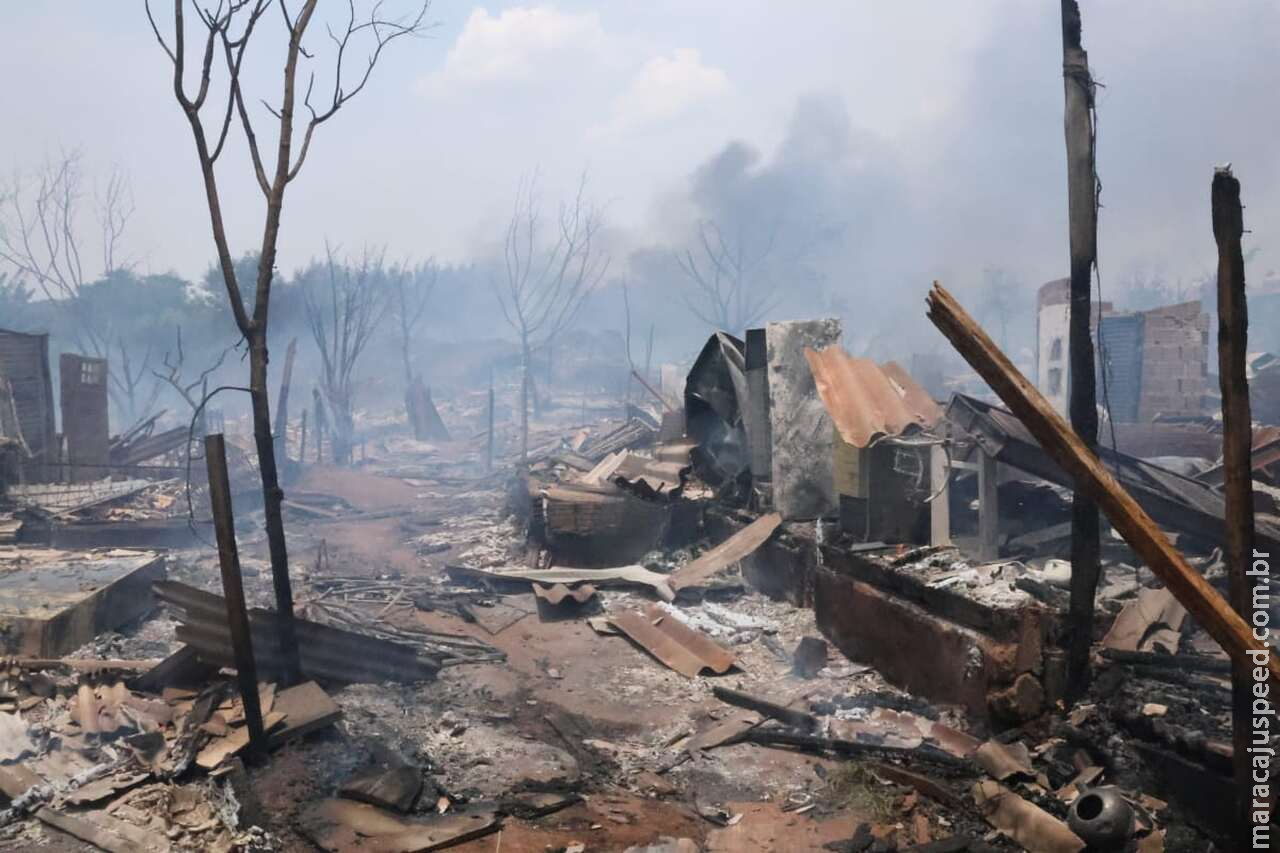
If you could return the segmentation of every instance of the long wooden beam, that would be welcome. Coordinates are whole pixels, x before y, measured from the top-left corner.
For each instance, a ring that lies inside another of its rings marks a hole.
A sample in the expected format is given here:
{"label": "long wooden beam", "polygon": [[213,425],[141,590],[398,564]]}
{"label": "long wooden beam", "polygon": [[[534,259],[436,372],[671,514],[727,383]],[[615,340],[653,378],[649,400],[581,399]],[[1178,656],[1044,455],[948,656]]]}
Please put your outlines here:
{"label": "long wooden beam", "polygon": [[[1045,452],[1075,479],[1076,488],[1094,498],[1119,533],[1193,617],[1235,661],[1251,666],[1260,665],[1264,655],[1273,680],[1280,681],[1280,663],[1264,643],[1256,640],[1249,625],[1171,544],[1153,521],[1030,382],[1016,368],[976,322],[945,289],[935,282],[927,299],[928,317],[1040,443]],[[1257,663],[1249,654],[1259,653]]]}

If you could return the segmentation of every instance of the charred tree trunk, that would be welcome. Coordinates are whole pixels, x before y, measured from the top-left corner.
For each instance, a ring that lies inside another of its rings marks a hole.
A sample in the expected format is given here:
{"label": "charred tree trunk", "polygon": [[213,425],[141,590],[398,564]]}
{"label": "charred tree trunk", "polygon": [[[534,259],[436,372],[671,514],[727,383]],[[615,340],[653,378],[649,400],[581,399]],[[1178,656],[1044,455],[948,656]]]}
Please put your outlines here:
{"label": "charred tree trunk", "polygon": [[525,336],[522,341],[521,389],[520,400],[521,463],[526,466],[528,462],[529,438],[529,398],[532,380],[531,371],[531,354],[528,340]]}
{"label": "charred tree trunk", "polygon": [[329,394],[329,407],[332,420],[331,424],[332,436],[332,461],[337,465],[349,465],[353,463],[354,440],[354,418],[349,393]]}
{"label": "charred tree trunk", "polygon": [[[1091,315],[1091,274],[1096,255],[1097,210],[1093,115],[1094,87],[1082,42],[1080,13],[1076,0],[1061,0],[1065,105],[1064,125],[1067,156],[1070,250],[1069,403],[1071,426],[1089,449],[1096,452],[1098,425]],[[1073,493],[1071,561],[1070,616],[1067,692],[1069,702],[1077,699],[1087,690],[1095,599],[1100,573],[1100,522],[1096,501],[1077,490]]]}
{"label": "charred tree trunk", "polygon": [[252,332],[249,343],[250,353],[250,389],[255,443],[258,455],[264,505],[265,529],[268,545],[276,604],[276,616],[281,646],[284,651],[284,680],[291,685],[300,681],[300,668],[294,620],[293,601],[282,512],[283,491],[279,480],[268,398],[268,353],[265,328]]}
{"label": "charred tree trunk", "polygon": [[[1248,324],[1243,255],[1241,245],[1243,230],[1240,184],[1228,168],[1215,171],[1211,189],[1212,223],[1218,250],[1217,302],[1219,319],[1218,338],[1218,362],[1222,400],[1226,515],[1225,544],[1230,603],[1245,620],[1250,620],[1252,604],[1246,571],[1254,559],[1254,523],[1251,463],[1252,425],[1246,366]],[[1253,774],[1251,756],[1253,666],[1238,660],[1233,666],[1233,758],[1237,789],[1236,842],[1240,850],[1250,849],[1253,806]]]}

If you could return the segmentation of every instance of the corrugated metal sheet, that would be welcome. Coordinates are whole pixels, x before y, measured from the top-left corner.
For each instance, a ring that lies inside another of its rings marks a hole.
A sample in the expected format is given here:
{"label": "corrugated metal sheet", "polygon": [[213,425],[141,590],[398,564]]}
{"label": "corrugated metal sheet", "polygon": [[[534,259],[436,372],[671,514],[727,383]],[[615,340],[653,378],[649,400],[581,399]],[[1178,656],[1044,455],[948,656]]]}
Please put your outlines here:
{"label": "corrugated metal sheet", "polygon": [[562,604],[566,599],[570,599],[580,605],[589,602],[596,594],[596,587],[590,584],[583,584],[575,588],[571,588],[563,583],[556,583],[549,586],[533,582],[532,587],[536,596],[554,606]]}
{"label": "corrugated metal sheet", "polygon": [[0,446],[9,445],[21,452],[23,456],[29,456],[30,452],[24,440],[11,386],[3,374],[0,374]]}
{"label": "corrugated metal sheet", "polygon": [[852,357],[840,347],[835,346],[819,351],[807,348],[805,354],[815,379],[818,392],[843,440],[854,447],[865,448],[879,437],[901,435],[909,431],[928,428],[940,421],[942,410],[902,367],[894,362],[878,365],[869,359]]}
{"label": "corrugated metal sheet", "polygon": [[638,611],[626,611],[609,616],[611,623],[665,665],[690,679],[696,677],[704,670],[723,675],[735,665],[736,655],[655,604],[649,606],[643,614]]}
{"label": "corrugated metal sheet", "polygon": [[[1137,421],[1142,387],[1143,355],[1143,316],[1139,314],[1104,315],[1100,320],[1099,335],[1101,348],[1106,357],[1106,364],[1099,359],[1098,368],[1099,376],[1098,387],[1106,389],[1115,422],[1130,423]],[[1106,386],[1102,384],[1104,368],[1106,372]]]}
{"label": "corrugated metal sheet", "polygon": [[[412,647],[362,635],[302,619],[295,619],[302,671],[306,677],[341,683],[416,682],[434,679],[440,663],[421,655]],[[178,609],[180,624],[176,631],[177,639],[195,648],[201,659],[220,666],[235,666],[228,625],[225,600],[220,596],[173,581],[162,581],[154,585],[157,597]],[[280,678],[284,671],[284,657],[279,645],[273,612],[251,608],[249,615],[254,657],[260,677]]]}
{"label": "corrugated metal sheet", "polygon": [[47,334],[30,334],[0,329],[0,372],[10,383],[23,437],[31,453],[40,463],[57,462],[57,449],[55,445],[55,419]]}

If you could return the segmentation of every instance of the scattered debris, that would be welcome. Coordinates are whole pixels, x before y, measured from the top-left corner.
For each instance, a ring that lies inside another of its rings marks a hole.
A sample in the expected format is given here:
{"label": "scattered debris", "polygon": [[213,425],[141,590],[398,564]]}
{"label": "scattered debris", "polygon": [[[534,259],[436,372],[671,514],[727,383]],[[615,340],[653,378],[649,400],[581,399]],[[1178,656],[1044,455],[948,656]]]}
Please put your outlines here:
{"label": "scattered debris", "polygon": [[806,636],[801,639],[793,654],[793,672],[801,678],[809,679],[813,678],[826,666],[828,659],[828,645],[825,640],[816,637]]}
{"label": "scattered debris", "polygon": [[418,853],[439,849],[493,833],[500,828],[500,820],[494,812],[453,813],[420,819],[403,818],[369,804],[333,799],[316,804],[299,817],[299,826],[303,833],[323,850],[342,853],[354,850],[373,850],[382,853]]}
{"label": "scattered debris", "polygon": [[1066,824],[996,782],[985,781],[974,784],[972,792],[975,802],[986,820],[1003,833],[1027,849],[1045,853],[1077,853],[1085,848],[1084,842],[1070,830]]}

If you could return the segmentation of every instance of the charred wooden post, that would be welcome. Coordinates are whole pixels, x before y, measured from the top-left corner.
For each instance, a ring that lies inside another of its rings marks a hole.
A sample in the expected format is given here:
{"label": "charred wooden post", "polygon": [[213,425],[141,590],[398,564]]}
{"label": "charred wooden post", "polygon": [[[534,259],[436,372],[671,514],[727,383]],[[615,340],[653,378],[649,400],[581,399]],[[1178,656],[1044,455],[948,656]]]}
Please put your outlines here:
{"label": "charred wooden post", "polygon": [[205,438],[206,462],[213,519],[218,548],[222,583],[239,688],[250,735],[249,750],[264,753],[266,744],[250,630],[236,542],[223,434],[213,434]]}
{"label": "charred wooden post", "polygon": [[314,419],[316,439],[315,463],[320,464],[323,460],[322,456],[324,437],[326,430],[326,419],[323,401],[318,388],[313,388],[313,397]]}
{"label": "charred wooden post", "polygon": [[[1228,167],[1215,170],[1211,187],[1212,224],[1218,251],[1217,294],[1218,317],[1218,363],[1222,401],[1224,492],[1226,504],[1225,546],[1230,601],[1242,618],[1249,620],[1252,605],[1246,570],[1253,560],[1254,536],[1251,459],[1252,425],[1246,366],[1248,323],[1242,243],[1243,225],[1239,183]],[[1253,664],[1237,660],[1233,666],[1233,763],[1238,790],[1236,826],[1242,834],[1236,839],[1241,850],[1251,847],[1253,788],[1251,753]]]}
{"label": "charred wooden post", "polygon": [[279,458],[288,461],[287,446],[288,403],[291,381],[291,377],[297,349],[297,337],[291,339],[286,351],[286,355],[278,398],[274,431],[276,436]]}
{"label": "charred wooden post", "polygon": [[1249,661],[1252,655],[1266,655],[1271,681],[1280,683],[1280,662],[1270,655],[1266,644],[1256,639],[1248,623],[1170,543],[1161,530],[1040,393],[995,345],[983,330],[946,290],[936,283],[927,300],[929,319],[1027,428],[1048,455],[1075,480],[1078,489],[1095,500],[1124,539],[1200,625],[1213,637],[1234,661]]}
{"label": "charred wooden post", "polygon": [[[1093,115],[1095,89],[1082,43],[1080,11],[1076,0],[1061,0],[1065,110],[1064,124],[1067,155],[1070,252],[1069,407],[1072,427],[1091,453],[1096,450],[1098,427],[1091,315],[1091,274],[1096,255],[1097,205]],[[1100,526],[1097,504],[1078,490],[1073,494],[1071,559],[1070,616],[1067,693],[1070,702],[1080,697],[1087,690],[1095,597],[1100,573]]]}
{"label": "charred wooden post", "polygon": [[305,462],[305,458],[307,442],[307,424],[308,412],[305,407],[302,412],[300,428],[301,432],[300,439],[299,462]]}

